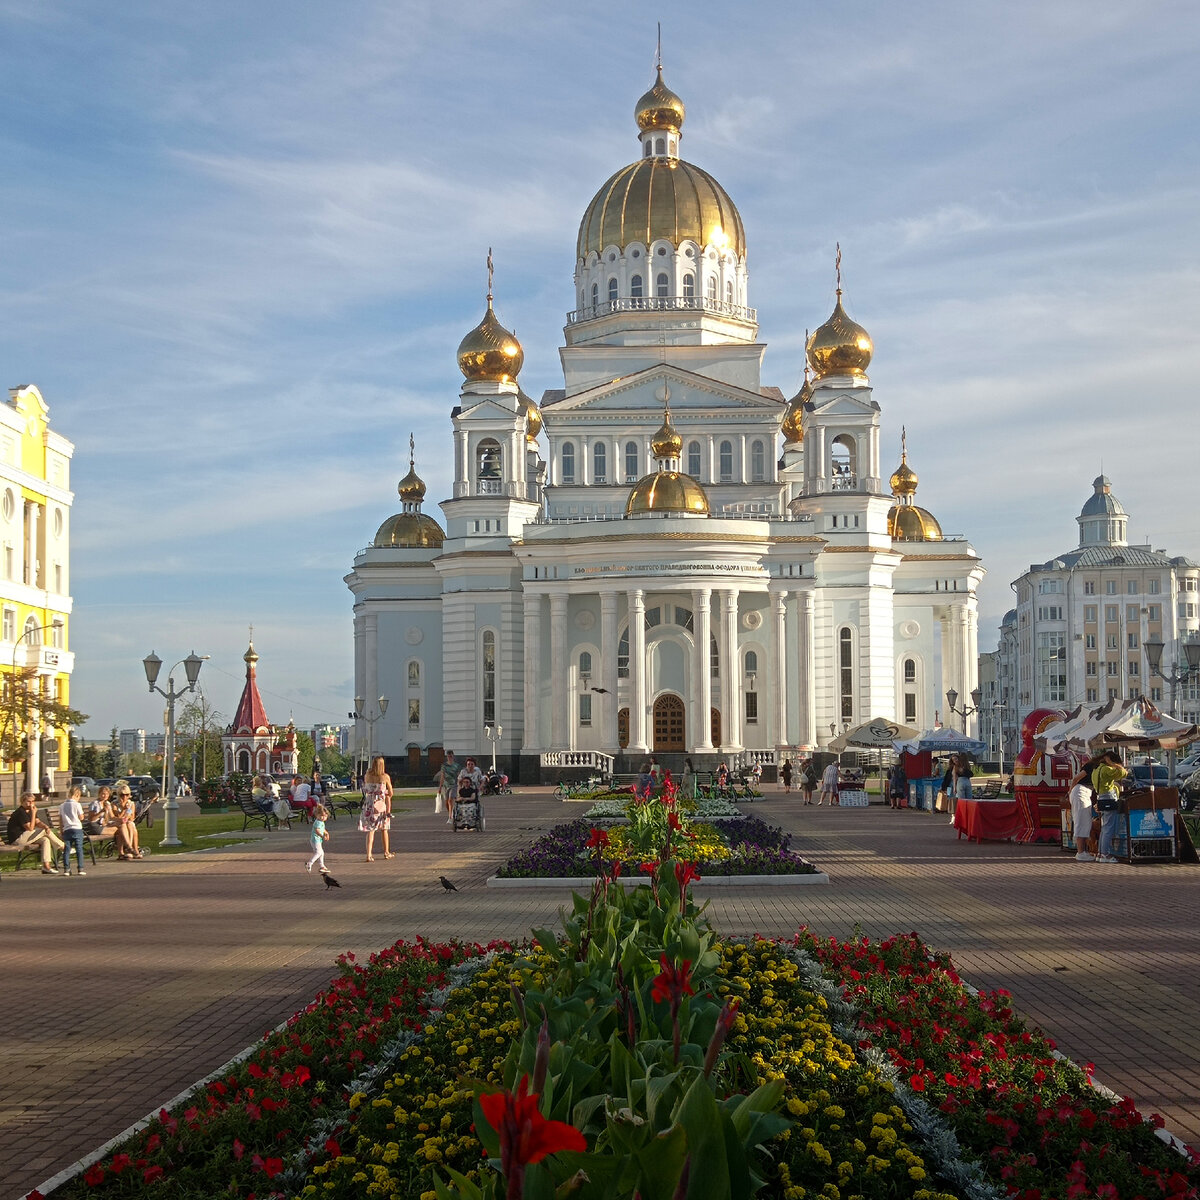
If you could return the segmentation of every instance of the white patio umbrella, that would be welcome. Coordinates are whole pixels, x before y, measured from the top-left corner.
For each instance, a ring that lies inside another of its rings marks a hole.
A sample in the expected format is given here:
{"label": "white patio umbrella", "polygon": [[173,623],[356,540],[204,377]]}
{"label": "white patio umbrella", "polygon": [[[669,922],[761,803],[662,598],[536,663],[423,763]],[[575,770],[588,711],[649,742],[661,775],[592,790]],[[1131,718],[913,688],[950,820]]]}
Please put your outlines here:
{"label": "white patio umbrella", "polygon": [[919,730],[896,723],[877,716],[835,737],[829,744],[830,751],[840,752],[845,749],[892,749],[896,740],[903,740],[919,736]]}
{"label": "white patio umbrella", "polygon": [[898,750],[916,752],[928,750],[934,753],[955,753],[960,752],[978,756],[984,754],[987,749],[986,744],[963,733],[947,728],[940,728],[923,732],[916,737],[906,740],[897,740],[893,746]]}

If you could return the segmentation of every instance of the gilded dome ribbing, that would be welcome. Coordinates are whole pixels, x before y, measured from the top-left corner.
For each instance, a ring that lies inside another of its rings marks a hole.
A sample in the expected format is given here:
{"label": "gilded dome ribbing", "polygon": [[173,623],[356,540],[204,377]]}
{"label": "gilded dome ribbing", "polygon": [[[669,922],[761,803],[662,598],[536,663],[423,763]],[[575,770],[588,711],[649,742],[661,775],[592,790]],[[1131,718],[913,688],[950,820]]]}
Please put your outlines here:
{"label": "gilded dome ribbing", "polygon": [[671,422],[669,410],[662,424],[653,436],[651,443],[651,449],[654,457],[661,460],[678,459],[682,453],[683,441]]}
{"label": "gilded dome ribbing", "polygon": [[807,345],[807,361],[817,378],[834,375],[864,376],[873,354],[873,342],[866,330],[848,317],[843,307],[839,287],[835,308],[829,319],[810,336]]}
{"label": "gilded dome ribbing", "polygon": [[467,380],[509,382],[514,381],[523,364],[523,349],[513,334],[503,327],[497,319],[489,295],[484,319],[461,340],[457,354],[458,366]]}
{"label": "gilded dome ribbing", "polygon": [[444,541],[444,533],[435,519],[421,512],[406,511],[389,518],[380,526],[373,540],[373,546],[379,548],[440,548]]}
{"label": "gilded dome ribbing", "polygon": [[675,471],[661,470],[644,477],[633,486],[627,500],[625,515],[630,516],[654,512],[673,512],[703,514],[710,512],[707,497],[702,486],[691,476]]}
{"label": "gilded dome ribbing", "polygon": [[640,130],[661,129],[676,132],[680,131],[685,115],[685,107],[680,97],[668,88],[663,81],[662,66],[658,65],[656,82],[638,101],[635,111],[635,118]]}

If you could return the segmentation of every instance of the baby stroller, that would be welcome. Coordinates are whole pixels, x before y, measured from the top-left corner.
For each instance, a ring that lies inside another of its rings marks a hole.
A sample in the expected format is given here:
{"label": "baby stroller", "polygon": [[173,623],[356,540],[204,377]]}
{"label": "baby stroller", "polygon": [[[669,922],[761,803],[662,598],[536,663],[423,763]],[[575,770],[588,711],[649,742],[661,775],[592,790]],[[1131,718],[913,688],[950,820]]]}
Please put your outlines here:
{"label": "baby stroller", "polygon": [[481,799],[478,794],[474,781],[464,773],[458,779],[457,797],[453,809],[453,831],[467,830],[480,831],[483,827],[483,817]]}
{"label": "baby stroller", "polygon": [[484,777],[483,792],[484,796],[506,794],[511,791],[508,785],[508,777],[493,768],[488,770]]}

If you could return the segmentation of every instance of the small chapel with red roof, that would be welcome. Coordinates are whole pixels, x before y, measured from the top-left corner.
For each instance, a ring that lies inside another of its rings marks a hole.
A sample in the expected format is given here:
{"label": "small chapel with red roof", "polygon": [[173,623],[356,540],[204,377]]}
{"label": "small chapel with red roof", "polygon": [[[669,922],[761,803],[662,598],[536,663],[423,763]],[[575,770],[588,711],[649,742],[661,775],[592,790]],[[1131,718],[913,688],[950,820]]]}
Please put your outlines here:
{"label": "small chapel with red roof", "polygon": [[225,773],[295,775],[298,767],[295,725],[290,722],[284,729],[277,728],[269,722],[256,680],[257,655],[252,642],[243,658],[246,665],[245,685],[234,717],[223,736]]}

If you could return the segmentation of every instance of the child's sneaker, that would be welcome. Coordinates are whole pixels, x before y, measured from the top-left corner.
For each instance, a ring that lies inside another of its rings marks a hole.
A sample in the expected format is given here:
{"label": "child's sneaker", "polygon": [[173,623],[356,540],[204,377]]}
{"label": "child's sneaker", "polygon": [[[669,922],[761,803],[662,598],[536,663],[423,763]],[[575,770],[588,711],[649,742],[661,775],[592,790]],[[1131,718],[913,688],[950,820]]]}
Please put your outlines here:
{"label": "child's sneaker", "polygon": [[312,861],[306,863],[306,868],[305,866],[306,871],[311,872],[312,866]]}

